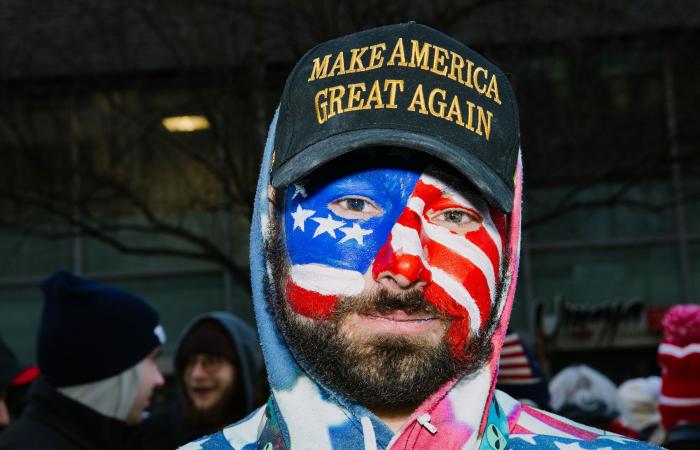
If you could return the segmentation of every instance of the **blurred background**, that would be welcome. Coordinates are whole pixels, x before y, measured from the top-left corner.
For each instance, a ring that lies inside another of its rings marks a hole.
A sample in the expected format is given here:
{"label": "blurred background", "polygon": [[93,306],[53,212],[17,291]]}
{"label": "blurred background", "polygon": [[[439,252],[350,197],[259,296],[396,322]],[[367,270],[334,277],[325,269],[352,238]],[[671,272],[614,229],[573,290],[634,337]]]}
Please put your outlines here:
{"label": "blurred background", "polygon": [[350,32],[412,19],[442,30],[491,59],[509,75],[519,100],[525,172],[525,214],[521,273],[512,326],[535,349],[547,373],[578,361],[603,370],[614,382],[659,372],[656,362],[661,317],[670,305],[700,301],[700,7],[696,0],[458,1],[197,0],[185,1],[0,0],[0,333],[23,360],[32,360],[42,300],[38,282],[60,268],[137,293],[155,306],[170,337],[163,361],[166,370],[176,338],[186,322],[200,312],[224,308],[252,322],[247,260],[249,219],[264,139],[285,80],[295,61],[316,43]]}

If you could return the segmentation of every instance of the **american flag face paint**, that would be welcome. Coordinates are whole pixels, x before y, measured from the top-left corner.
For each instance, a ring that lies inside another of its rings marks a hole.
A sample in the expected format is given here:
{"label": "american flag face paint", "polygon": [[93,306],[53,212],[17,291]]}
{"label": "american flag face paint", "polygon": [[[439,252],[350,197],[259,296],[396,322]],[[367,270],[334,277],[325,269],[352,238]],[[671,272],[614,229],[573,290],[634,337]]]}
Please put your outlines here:
{"label": "american flag face paint", "polygon": [[358,295],[366,289],[365,274],[371,274],[374,281],[384,276],[401,277],[404,283],[422,286],[425,298],[452,319],[447,337],[456,352],[463,348],[469,336],[481,329],[489,314],[496,295],[502,258],[506,218],[504,214],[492,209],[477,195],[451,181],[456,178],[423,163],[404,168],[370,168],[335,177],[320,173],[289,187],[285,199],[285,240],[291,266],[287,289],[287,297],[293,310],[305,316],[322,319],[328,318],[334,310],[338,298]]}

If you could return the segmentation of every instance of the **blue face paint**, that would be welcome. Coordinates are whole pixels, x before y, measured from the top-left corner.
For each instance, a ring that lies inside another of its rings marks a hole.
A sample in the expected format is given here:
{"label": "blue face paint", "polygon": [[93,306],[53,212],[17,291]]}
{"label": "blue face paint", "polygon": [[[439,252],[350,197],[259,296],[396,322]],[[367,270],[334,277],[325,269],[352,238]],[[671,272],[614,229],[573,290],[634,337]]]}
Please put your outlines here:
{"label": "blue face paint", "polygon": [[[309,178],[289,187],[286,194],[285,211],[285,231],[287,251],[292,265],[305,264],[317,264],[365,273],[381,247],[386,241],[394,224],[402,212],[422,172],[422,168],[417,165],[404,168],[389,168],[383,167],[360,170],[347,174],[335,176],[328,170],[315,173]],[[358,197],[370,199],[383,212],[367,219],[351,219],[340,217],[328,208],[330,204],[345,197]]]}

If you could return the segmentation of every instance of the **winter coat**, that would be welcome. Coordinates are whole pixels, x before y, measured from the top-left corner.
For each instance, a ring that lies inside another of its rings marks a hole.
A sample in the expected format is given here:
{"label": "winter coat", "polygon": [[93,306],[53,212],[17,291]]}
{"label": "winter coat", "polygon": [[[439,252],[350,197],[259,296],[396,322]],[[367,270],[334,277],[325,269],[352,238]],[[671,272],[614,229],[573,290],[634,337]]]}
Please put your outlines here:
{"label": "winter coat", "polygon": [[14,378],[22,369],[22,367],[17,359],[15,355],[5,343],[0,336],[0,395],[4,394]]}
{"label": "winter coat", "polygon": [[396,434],[372,412],[343,395],[328,388],[296,361],[276,325],[265,295],[275,295],[266,262],[264,249],[267,223],[269,174],[275,142],[276,114],[269,131],[257,188],[250,242],[250,263],[256,318],[272,392],[268,403],[244,420],[217,433],[184,446],[183,450],[313,449],[317,450],[340,449],[358,450],[363,449],[518,449],[647,449],[656,447],[597,429],[577,424],[564,418],[522,404],[505,393],[495,390],[499,356],[504,340],[515,294],[520,244],[522,165],[519,160],[515,178],[515,190],[504,249],[507,254],[506,287],[493,339],[494,352],[488,364],[475,374],[451,381],[442,386],[419,407]]}
{"label": "winter coat", "polygon": [[0,436],[0,450],[121,450],[134,448],[134,435],[133,428],[127,426],[124,422],[104,416],[89,408],[66,397],[47,384],[43,379],[39,378],[32,387],[29,402],[21,417],[10,425]]}
{"label": "winter coat", "polygon": [[[195,325],[204,320],[208,319],[217,321],[228,333],[235,348],[238,359],[236,366],[237,382],[242,384],[236,392],[244,396],[245,415],[260,405],[255,403],[257,384],[267,382],[263,379],[264,375],[262,366],[263,362],[258,338],[253,328],[239,318],[228,313],[214,312],[201,315],[192,320],[185,328],[181,334],[175,354],[178,354],[183,341]],[[142,425],[140,433],[140,445],[143,450],[171,450],[192,440],[203,436],[214,430],[203,429],[188,421],[184,414],[184,405],[186,397],[183,368],[175,364],[175,376],[178,384],[180,399],[165,412],[148,419]]]}

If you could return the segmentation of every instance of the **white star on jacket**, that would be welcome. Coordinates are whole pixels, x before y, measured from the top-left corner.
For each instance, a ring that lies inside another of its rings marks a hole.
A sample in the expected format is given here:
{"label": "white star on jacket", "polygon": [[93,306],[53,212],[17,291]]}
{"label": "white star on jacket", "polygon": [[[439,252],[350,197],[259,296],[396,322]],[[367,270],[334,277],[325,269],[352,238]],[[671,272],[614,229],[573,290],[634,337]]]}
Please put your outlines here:
{"label": "white star on jacket", "polygon": [[335,230],[346,224],[345,222],[334,220],[329,213],[327,218],[313,218],[310,220],[316,221],[319,225],[315,231],[312,239],[324,233],[327,233],[334,238],[336,238]]}
{"label": "white star on jacket", "polygon": [[293,230],[300,228],[303,233],[305,230],[305,220],[314,215],[317,212],[313,210],[306,210],[302,208],[300,204],[297,207],[296,211],[292,212],[291,215],[294,220]]}
{"label": "white star on jacket", "polygon": [[604,435],[597,438],[600,439],[607,439],[612,441],[616,443],[625,444],[632,442],[634,442],[634,440],[632,439],[617,435]]}
{"label": "white star on jacket", "polygon": [[[559,442],[554,442],[554,443],[557,447],[560,450],[585,450],[576,442],[567,444]],[[610,447],[602,447],[597,450],[612,450],[612,448]]]}
{"label": "white star on jacket", "polygon": [[535,435],[533,434],[517,434],[515,435],[510,435],[511,439],[516,439],[514,438],[520,439],[529,443],[529,444],[536,445],[535,438],[534,440]]}
{"label": "white star on jacket", "polygon": [[359,245],[363,245],[363,237],[372,233],[374,230],[363,229],[358,223],[354,223],[352,227],[339,228],[341,232],[345,233],[345,236],[338,243],[343,243],[351,239],[355,239]]}
{"label": "white star on jacket", "polygon": [[555,446],[560,450],[583,450],[577,442],[572,443],[568,443],[554,442]]}

